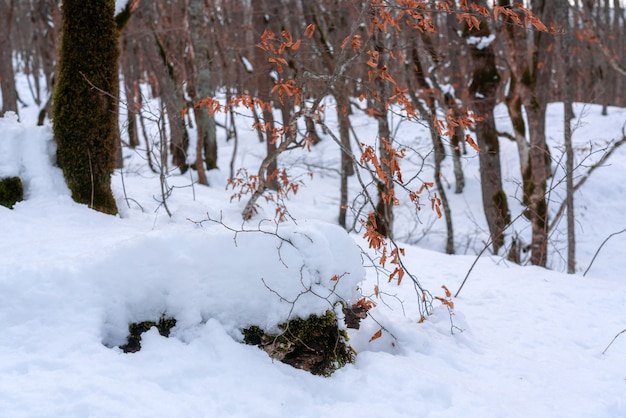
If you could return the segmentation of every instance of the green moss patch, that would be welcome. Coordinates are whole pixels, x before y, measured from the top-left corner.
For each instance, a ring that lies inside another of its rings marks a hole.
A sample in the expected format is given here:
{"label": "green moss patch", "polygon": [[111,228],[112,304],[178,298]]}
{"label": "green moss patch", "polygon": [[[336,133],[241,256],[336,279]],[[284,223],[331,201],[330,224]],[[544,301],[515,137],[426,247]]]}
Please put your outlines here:
{"label": "green moss patch", "polygon": [[268,353],[270,357],[297,368],[308,371],[316,375],[329,376],[336,370],[354,361],[355,353],[353,349],[347,345],[348,337],[346,332],[338,328],[336,316],[332,310],[328,310],[323,316],[312,315],[305,319],[297,318],[279,326],[281,333],[277,334],[267,334],[257,326],[252,326],[243,330],[244,343],[258,346]]}
{"label": "green moss patch", "polygon": [[169,337],[171,329],[176,325],[176,319],[172,318],[168,318],[163,315],[158,322],[152,321],[145,321],[137,323],[133,323],[129,324],[129,334],[127,338],[127,344],[126,344],[119,347],[126,353],[131,353],[140,351],[141,347],[141,335],[145,332],[149,331],[152,327],[156,327],[160,335],[165,337]]}
{"label": "green moss patch", "polygon": [[10,178],[0,179],[0,205],[4,206],[8,208],[12,209],[14,205],[18,202],[23,200],[24,194],[23,185],[21,179],[18,177],[8,177]]}

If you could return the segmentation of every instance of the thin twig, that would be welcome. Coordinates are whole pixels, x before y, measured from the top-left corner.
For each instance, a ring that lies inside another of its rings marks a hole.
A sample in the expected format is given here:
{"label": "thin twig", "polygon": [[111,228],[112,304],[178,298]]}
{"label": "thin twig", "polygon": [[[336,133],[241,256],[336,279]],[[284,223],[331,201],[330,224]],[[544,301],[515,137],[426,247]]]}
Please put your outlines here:
{"label": "thin twig", "polygon": [[626,232],[626,229],[623,229],[623,230],[610,234],[602,243],[597,250],[592,259],[589,265],[583,274],[584,277],[590,269],[600,251],[609,239],[616,235]]}
{"label": "thin twig", "polygon": [[[586,182],[594,171],[601,167],[603,167],[611,155],[622,145],[626,142],[626,135],[620,140],[614,142],[598,152],[604,152],[601,158],[588,169],[586,173],[582,174],[580,181],[574,185],[572,192],[578,191]],[[548,229],[551,230],[556,226],[558,220],[564,212],[566,208],[566,201],[564,200],[561,204],[554,217],[554,221],[550,225]],[[573,173],[566,173],[566,176],[573,175]],[[574,170],[582,165],[582,161],[581,163]]]}
{"label": "thin twig", "polygon": [[130,209],[129,199],[127,195],[124,178],[124,172],[123,165],[120,170],[120,174],[122,186],[123,191],[125,200],[129,209]]}
{"label": "thin twig", "polygon": [[616,335],[613,339],[604,350],[602,353],[604,355],[609,348],[620,335],[626,332],[626,329],[623,330],[617,334]]}
{"label": "thin twig", "polygon": [[457,291],[454,295],[455,299],[457,297],[464,286],[468,278],[478,261],[486,250],[491,247],[492,243],[493,243],[493,239],[499,239],[516,221],[524,215],[524,212],[519,214],[504,227],[496,237],[490,238],[483,248],[476,257]]}
{"label": "thin twig", "polygon": [[91,189],[91,198],[89,207],[94,210],[94,196],[95,192],[94,187],[95,186],[94,179],[93,169],[90,151],[87,149],[88,158],[89,162],[90,173]]}

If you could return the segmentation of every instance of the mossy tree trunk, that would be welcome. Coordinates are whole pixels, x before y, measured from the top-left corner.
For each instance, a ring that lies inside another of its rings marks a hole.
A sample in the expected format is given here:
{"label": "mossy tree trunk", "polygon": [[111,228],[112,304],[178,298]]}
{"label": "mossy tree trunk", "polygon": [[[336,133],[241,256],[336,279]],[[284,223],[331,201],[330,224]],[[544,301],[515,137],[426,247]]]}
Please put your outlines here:
{"label": "mossy tree trunk", "polygon": [[[527,207],[532,229],[531,254],[530,260],[533,265],[546,266],[548,254],[548,219],[547,180],[551,174],[551,159],[545,136],[545,118],[550,89],[546,87],[550,85],[552,60],[554,56],[552,43],[554,39],[552,34],[537,31],[529,41],[527,31],[514,25],[505,25],[506,37],[510,67],[516,82],[514,86],[526,113],[529,140],[528,147],[528,158],[526,168],[522,173],[524,189],[524,203]],[[531,4],[533,13],[545,23],[554,22],[555,3],[543,0],[532,0]],[[499,5],[508,8],[521,4],[521,0],[499,0]],[[516,136],[521,136],[521,119],[513,120],[516,125]],[[522,168],[526,162],[522,159]],[[515,112],[520,108],[518,103]],[[524,157],[520,152],[520,158]]]}
{"label": "mossy tree trunk", "polygon": [[114,17],[115,0],[63,0],[62,15],[61,43],[58,82],[53,98],[53,127],[55,140],[57,144],[57,163],[62,170],[74,200],[104,213],[117,214],[117,207],[111,189],[111,178],[116,162],[118,126],[118,110],[117,105],[119,85],[118,74],[118,28]]}
{"label": "mossy tree trunk", "polygon": [[[491,241],[494,254],[504,245],[504,232],[510,220],[507,198],[502,185],[501,167],[499,141],[495,123],[494,112],[497,101],[497,94],[501,79],[496,63],[496,52],[494,44],[488,38],[492,35],[488,21],[482,20],[478,29],[464,29],[464,36],[474,40],[469,47],[472,60],[472,78],[468,89],[472,99],[472,109],[481,119],[476,121],[476,134],[478,145],[480,149],[479,158],[483,207],[490,233]],[[485,7],[485,2],[477,2]]]}

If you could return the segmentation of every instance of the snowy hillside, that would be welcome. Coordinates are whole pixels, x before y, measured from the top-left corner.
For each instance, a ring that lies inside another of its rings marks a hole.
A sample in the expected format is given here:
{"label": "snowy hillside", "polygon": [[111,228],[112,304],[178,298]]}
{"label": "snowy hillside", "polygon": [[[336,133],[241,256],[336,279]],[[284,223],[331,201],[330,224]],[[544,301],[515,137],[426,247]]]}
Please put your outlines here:
{"label": "snowy hillside", "polygon": [[[189,174],[168,173],[168,184],[175,187],[167,203],[173,217],[167,215],[161,202],[159,177],[147,169],[142,151],[126,151],[125,168],[113,178],[121,216],[102,215],[72,201],[59,169],[53,166],[54,147],[50,127],[34,127],[34,115],[24,108],[21,123],[10,115],[0,120],[0,177],[19,175],[25,182],[25,198],[11,210],[0,205],[0,417],[616,417],[626,417],[626,333],[622,335],[602,354],[613,338],[626,327],[626,234],[616,235],[606,243],[586,276],[582,276],[599,246],[610,234],[626,228],[626,149],[619,149],[604,167],[596,171],[576,196],[579,274],[563,275],[564,225],[552,237],[551,270],[518,266],[485,254],[472,270],[452,312],[437,302],[432,316],[420,325],[415,290],[408,280],[399,285],[378,280],[357,246],[368,247],[359,234],[348,235],[334,224],[338,213],[339,177],[331,168],[339,165],[339,149],[325,140],[308,153],[297,151],[279,160],[306,184],[286,205],[293,219],[278,226],[272,221],[274,208],[269,202],[252,221],[242,224],[240,214],[246,201],[231,200],[232,190],[225,190],[228,169],[211,173],[211,188],[197,185]],[[351,347],[357,352],[356,361],[324,379],[273,360],[256,347],[242,344],[241,328],[254,324],[270,327],[292,316],[326,311],[337,298],[352,302],[360,298],[357,287],[378,304],[358,330],[349,330]],[[459,255],[443,255],[444,223],[425,210],[418,224],[402,206],[398,213],[398,234],[406,243],[406,263],[432,295],[444,297],[443,285],[456,292],[488,236],[482,214],[476,155],[463,158],[468,185],[461,196],[450,193]],[[580,159],[620,136],[626,111],[612,107],[604,118],[597,105],[576,106],[580,122],[575,134]],[[141,351],[126,354],[118,347],[125,342],[129,323],[155,319],[164,314],[178,319],[168,339],[153,329],[143,335]],[[264,149],[249,126],[242,124],[236,166],[256,170]],[[519,196],[517,155],[512,142],[502,138],[504,180],[510,196]],[[395,136],[428,148],[428,132],[418,124],[398,123]],[[562,135],[561,106],[550,106],[548,128],[555,160]],[[363,142],[374,133],[374,122],[358,114],[353,122]],[[220,165],[226,168],[234,146],[220,137]],[[514,228],[523,237],[529,230],[522,219]],[[561,189],[555,184],[553,202],[562,200]],[[500,130],[507,130],[507,117],[498,119]],[[373,298],[374,285],[380,285],[380,298]],[[513,218],[521,211],[521,206],[512,205]],[[383,327],[382,337],[369,341]],[[602,155],[592,153],[586,164]]]}

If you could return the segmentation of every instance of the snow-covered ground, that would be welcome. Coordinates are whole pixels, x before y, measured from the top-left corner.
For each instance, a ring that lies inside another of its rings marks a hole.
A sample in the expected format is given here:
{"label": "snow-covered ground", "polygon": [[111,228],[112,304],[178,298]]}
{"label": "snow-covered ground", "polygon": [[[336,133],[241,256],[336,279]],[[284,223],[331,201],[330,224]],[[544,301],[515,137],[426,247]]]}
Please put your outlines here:
{"label": "snow-covered ground", "polygon": [[[626,333],[622,335],[602,354],[615,335],[626,328],[626,233],[608,240],[586,276],[582,276],[599,246],[608,235],[626,228],[626,149],[619,149],[603,168],[596,170],[576,196],[579,275],[562,274],[565,250],[564,223],[551,237],[551,270],[513,265],[495,256],[484,255],[474,267],[451,313],[437,302],[432,315],[420,325],[415,290],[407,279],[400,285],[377,279],[372,268],[365,268],[358,246],[368,247],[358,233],[348,235],[335,226],[339,199],[337,168],[340,154],[328,138],[308,153],[297,151],[281,159],[306,185],[286,203],[294,220],[275,226],[272,204],[264,205],[253,221],[243,224],[239,215],[246,201],[229,200],[233,190],[224,190],[233,146],[220,131],[220,172],[210,173],[212,187],[193,185],[189,174],[168,173],[168,184],[175,187],[167,204],[173,215],[169,218],[160,202],[159,176],[147,170],[143,151],[127,152],[125,170],[114,175],[114,188],[121,214],[113,218],[72,202],[60,170],[53,165],[54,148],[50,127],[34,127],[33,109],[21,109],[21,123],[10,115],[0,120],[0,177],[19,175],[25,181],[26,199],[11,210],[0,206],[0,417],[604,417],[626,417]],[[355,302],[357,286],[371,296],[377,283],[382,295],[359,331],[350,330],[350,343],[357,353],[356,361],[324,379],[270,359],[264,351],[241,343],[240,329],[251,324],[271,327],[292,315],[325,311],[337,297]],[[461,196],[448,191],[453,211],[458,255],[443,255],[444,224],[426,208],[420,212],[420,223],[410,218],[408,205],[398,208],[397,235],[405,240],[407,266],[435,296],[444,296],[443,285],[456,292],[475,259],[475,255],[487,238],[480,203],[477,158],[471,151],[463,160],[468,185]],[[612,107],[604,118],[597,105],[576,106],[580,119],[575,134],[578,160],[620,137],[626,111]],[[141,351],[127,355],[117,347],[125,342],[129,322],[158,319],[163,313],[179,320],[168,339],[154,329],[143,335]],[[242,117],[236,166],[256,171],[264,147]],[[519,171],[514,143],[502,138],[504,179],[510,195],[519,197]],[[428,150],[428,133],[419,124],[398,123],[395,137],[418,150]],[[557,167],[562,130],[560,105],[551,105],[547,126]],[[370,141],[376,124],[356,113],[353,122],[360,141]],[[558,169],[554,178],[553,207],[563,198]],[[520,219],[514,227],[521,237],[528,237],[527,221]],[[408,173],[421,163],[419,159],[403,162]],[[420,179],[431,180],[432,168],[427,162]],[[208,221],[209,216],[236,230],[250,230],[236,234],[218,223]],[[511,196],[512,217],[522,210]],[[500,129],[507,130],[507,117],[501,112]],[[453,180],[448,157],[444,178]],[[381,337],[369,342],[382,325],[385,329]],[[309,287],[322,298],[300,292]]]}

